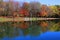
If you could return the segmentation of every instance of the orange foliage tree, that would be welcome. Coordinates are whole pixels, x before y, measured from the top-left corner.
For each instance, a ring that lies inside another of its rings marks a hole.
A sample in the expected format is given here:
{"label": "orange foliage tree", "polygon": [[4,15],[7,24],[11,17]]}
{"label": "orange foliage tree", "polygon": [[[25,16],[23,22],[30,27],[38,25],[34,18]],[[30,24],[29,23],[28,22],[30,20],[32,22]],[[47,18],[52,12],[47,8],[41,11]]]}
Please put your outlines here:
{"label": "orange foliage tree", "polygon": [[48,6],[44,5],[42,5],[41,8],[40,16],[45,17],[43,16],[48,16],[49,12],[49,10]]}

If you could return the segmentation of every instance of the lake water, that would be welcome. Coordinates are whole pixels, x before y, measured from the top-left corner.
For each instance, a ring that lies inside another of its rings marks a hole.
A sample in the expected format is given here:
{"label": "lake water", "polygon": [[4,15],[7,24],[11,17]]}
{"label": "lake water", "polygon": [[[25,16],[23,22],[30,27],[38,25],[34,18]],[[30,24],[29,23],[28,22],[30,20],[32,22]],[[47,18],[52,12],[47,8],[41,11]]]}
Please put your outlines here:
{"label": "lake water", "polygon": [[[59,38],[60,37],[59,35],[60,35],[60,32],[59,31],[60,31],[60,20],[51,20],[49,21],[47,20],[47,21],[45,20],[45,21],[0,22],[0,40],[45,40],[46,39],[47,40],[49,37],[51,39],[54,37],[54,38],[56,37],[56,38]],[[57,36],[56,36],[57,33]],[[47,38],[47,39],[46,38]]]}

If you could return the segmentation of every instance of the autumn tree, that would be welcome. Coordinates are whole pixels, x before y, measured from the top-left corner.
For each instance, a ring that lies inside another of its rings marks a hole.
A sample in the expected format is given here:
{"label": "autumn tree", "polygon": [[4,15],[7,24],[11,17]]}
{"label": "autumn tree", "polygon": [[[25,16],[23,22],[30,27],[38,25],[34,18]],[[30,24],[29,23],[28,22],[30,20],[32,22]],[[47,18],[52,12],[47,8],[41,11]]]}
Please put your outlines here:
{"label": "autumn tree", "polygon": [[51,12],[50,16],[54,17],[56,17],[54,16],[58,14],[58,10],[56,6],[50,6],[51,11],[52,9],[52,14]]}
{"label": "autumn tree", "polygon": [[30,8],[29,3],[25,2],[21,5],[23,6],[20,8],[20,16],[26,16],[24,17],[29,16],[29,9],[30,11],[29,6]]}
{"label": "autumn tree", "polygon": [[41,5],[41,13],[40,11],[39,16],[44,17],[48,17],[50,10],[48,6],[46,5]]}
{"label": "autumn tree", "polygon": [[40,8],[41,4],[38,2],[30,2],[30,10],[31,8],[30,12],[30,16],[33,17],[37,17],[37,14],[40,12],[41,8],[40,10],[41,6]]}
{"label": "autumn tree", "polygon": [[60,5],[54,5],[56,6],[58,11],[57,16],[58,17],[60,18]]}
{"label": "autumn tree", "polygon": [[3,7],[3,3],[2,5],[3,1],[4,0],[0,0],[0,16],[4,15],[3,14],[4,8]]}

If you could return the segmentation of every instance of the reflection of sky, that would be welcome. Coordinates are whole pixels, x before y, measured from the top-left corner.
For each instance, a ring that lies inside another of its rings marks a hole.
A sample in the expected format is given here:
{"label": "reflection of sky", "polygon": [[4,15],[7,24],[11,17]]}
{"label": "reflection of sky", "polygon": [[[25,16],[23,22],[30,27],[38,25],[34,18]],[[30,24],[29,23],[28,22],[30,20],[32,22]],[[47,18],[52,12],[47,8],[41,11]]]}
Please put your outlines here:
{"label": "reflection of sky", "polygon": [[[60,40],[60,32],[48,32],[44,33],[36,37],[37,36],[31,36],[29,35],[25,36],[21,36],[10,38],[6,37],[2,39],[5,40]],[[1,39],[0,38],[0,40],[1,40]]]}
{"label": "reflection of sky", "polygon": [[60,5],[60,0],[14,0],[16,1],[27,2],[33,1],[37,1],[43,4],[52,5],[56,5],[54,4],[58,5],[56,4]]}

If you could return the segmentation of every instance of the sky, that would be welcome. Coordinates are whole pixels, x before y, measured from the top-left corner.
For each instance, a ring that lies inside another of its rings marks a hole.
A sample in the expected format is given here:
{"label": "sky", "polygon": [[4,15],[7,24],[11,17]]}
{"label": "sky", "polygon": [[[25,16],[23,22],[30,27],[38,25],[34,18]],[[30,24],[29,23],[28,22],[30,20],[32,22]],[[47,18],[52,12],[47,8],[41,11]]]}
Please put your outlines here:
{"label": "sky", "polygon": [[13,1],[23,2],[27,2],[36,1],[42,3],[40,4],[52,5],[60,5],[60,0],[15,0]]}

